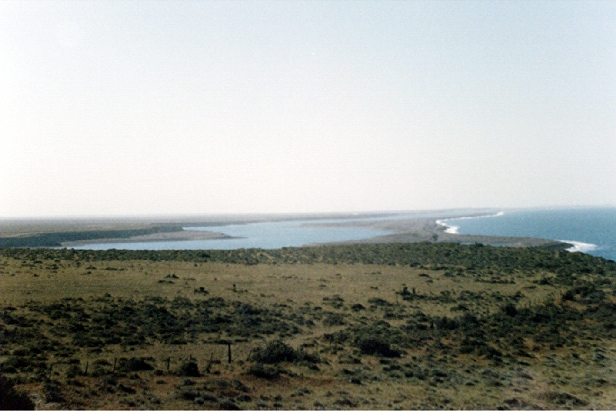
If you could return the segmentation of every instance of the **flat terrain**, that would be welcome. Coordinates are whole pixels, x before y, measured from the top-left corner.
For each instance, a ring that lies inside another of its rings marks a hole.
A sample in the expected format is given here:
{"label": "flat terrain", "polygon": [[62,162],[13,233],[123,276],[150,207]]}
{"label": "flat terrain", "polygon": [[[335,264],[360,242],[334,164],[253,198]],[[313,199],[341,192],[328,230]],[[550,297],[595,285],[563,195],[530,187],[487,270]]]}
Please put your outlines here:
{"label": "flat terrain", "polygon": [[369,244],[260,250],[212,251],[105,251],[0,249],[0,361],[3,377],[34,400],[38,408],[124,409],[128,408],[173,409],[423,409],[444,408],[613,409],[616,402],[616,262],[560,250],[418,243],[414,244]]}

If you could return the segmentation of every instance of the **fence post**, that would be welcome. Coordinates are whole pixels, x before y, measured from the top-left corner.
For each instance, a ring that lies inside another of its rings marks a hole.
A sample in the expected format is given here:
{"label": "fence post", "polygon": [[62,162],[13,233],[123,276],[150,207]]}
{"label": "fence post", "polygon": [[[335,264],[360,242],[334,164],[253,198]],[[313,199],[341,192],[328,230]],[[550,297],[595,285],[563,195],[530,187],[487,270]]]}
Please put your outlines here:
{"label": "fence post", "polygon": [[209,375],[210,374],[212,365],[213,363],[213,357],[214,355],[212,351],[211,355],[210,360],[207,366],[206,367],[206,371]]}

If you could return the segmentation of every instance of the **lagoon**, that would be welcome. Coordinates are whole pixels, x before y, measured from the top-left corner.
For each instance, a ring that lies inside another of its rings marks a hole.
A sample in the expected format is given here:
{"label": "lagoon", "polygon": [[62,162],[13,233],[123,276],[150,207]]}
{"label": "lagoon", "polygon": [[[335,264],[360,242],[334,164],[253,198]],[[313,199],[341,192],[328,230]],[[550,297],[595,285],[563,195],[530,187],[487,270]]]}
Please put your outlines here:
{"label": "lagoon", "polygon": [[71,247],[77,249],[103,250],[108,249],[153,250],[208,249],[216,250],[249,248],[273,249],[285,247],[297,247],[311,244],[359,240],[377,236],[391,234],[387,231],[354,227],[342,227],[314,226],[315,223],[327,223],[345,221],[340,219],[332,219],[265,222],[242,224],[236,224],[213,227],[184,227],[185,230],[220,232],[234,238],[200,240],[129,242],[88,244]]}

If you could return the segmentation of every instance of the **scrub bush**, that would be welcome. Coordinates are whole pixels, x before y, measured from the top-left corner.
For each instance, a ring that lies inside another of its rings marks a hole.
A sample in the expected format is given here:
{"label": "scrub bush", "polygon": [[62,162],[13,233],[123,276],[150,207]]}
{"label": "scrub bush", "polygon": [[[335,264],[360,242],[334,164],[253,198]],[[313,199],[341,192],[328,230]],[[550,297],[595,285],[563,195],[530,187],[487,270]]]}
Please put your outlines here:
{"label": "scrub bush", "polygon": [[397,350],[391,348],[389,343],[378,338],[367,336],[360,336],[356,342],[356,346],[360,349],[361,353],[369,355],[380,355],[384,357],[391,358],[396,358],[401,356],[401,352]]}
{"label": "scrub bush", "polygon": [[193,377],[198,377],[202,374],[199,371],[197,362],[193,359],[190,360],[185,362],[180,366],[180,367],[177,373],[182,376]]}
{"label": "scrub bush", "polygon": [[296,350],[286,344],[281,340],[273,340],[264,347],[260,347],[254,350],[251,356],[252,360],[258,363],[269,364],[277,364],[283,362],[306,362],[315,363],[319,362],[319,359],[313,355],[300,350]]}

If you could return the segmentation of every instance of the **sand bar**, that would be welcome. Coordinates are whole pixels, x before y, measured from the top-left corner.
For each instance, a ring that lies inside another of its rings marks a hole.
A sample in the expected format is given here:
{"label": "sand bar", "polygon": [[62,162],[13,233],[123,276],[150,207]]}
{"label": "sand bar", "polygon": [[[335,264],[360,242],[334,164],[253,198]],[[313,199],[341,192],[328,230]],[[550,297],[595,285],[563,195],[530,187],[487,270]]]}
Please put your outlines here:
{"label": "sand bar", "polygon": [[183,231],[165,232],[143,235],[126,238],[113,238],[89,240],[68,242],[63,242],[62,247],[71,247],[89,244],[110,243],[131,243],[152,242],[175,241],[213,240],[222,239],[227,239],[240,238],[238,237],[233,237],[223,233],[210,231],[182,230]]}

